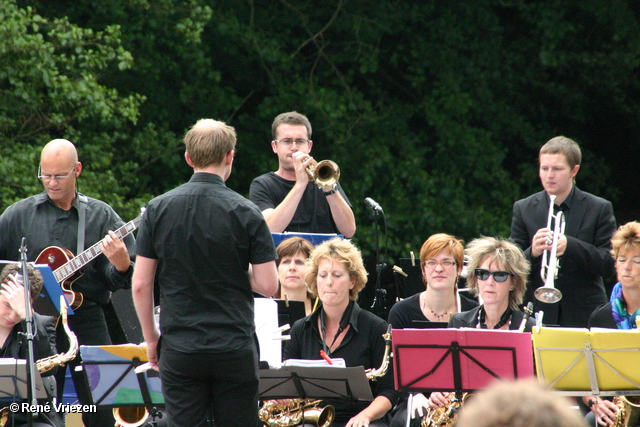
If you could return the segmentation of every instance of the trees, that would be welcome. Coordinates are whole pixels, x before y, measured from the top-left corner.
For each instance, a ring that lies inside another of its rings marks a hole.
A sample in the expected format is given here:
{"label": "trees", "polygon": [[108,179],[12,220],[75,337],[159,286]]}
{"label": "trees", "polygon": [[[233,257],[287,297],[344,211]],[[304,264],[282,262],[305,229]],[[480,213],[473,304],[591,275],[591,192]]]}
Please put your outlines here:
{"label": "trees", "polygon": [[139,114],[138,107],[145,97],[135,94],[121,96],[116,89],[101,84],[100,77],[109,68],[123,70],[131,66],[132,57],[120,44],[118,26],[108,26],[102,31],[83,29],[71,23],[65,18],[46,18],[37,14],[30,8],[19,8],[13,0],[0,0],[0,138],[0,160],[2,167],[4,185],[0,186],[0,197],[3,206],[42,190],[35,176],[40,154],[35,148],[56,137],[63,137],[77,142],[88,166],[81,184],[92,189],[92,195],[99,197],[107,195],[116,208],[125,206],[126,182],[118,183],[120,165],[111,166],[116,157],[117,142],[127,127],[135,125]]}
{"label": "trees", "polygon": [[[368,257],[373,253],[373,225],[363,199],[371,196],[385,208],[389,229],[389,260],[418,250],[423,240],[434,232],[449,232],[468,240],[479,235],[508,235],[512,202],[538,189],[536,154],[541,144],[560,133],[575,139],[583,146],[585,160],[577,181],[581,188],[613,199],[616,211],[623,211],[625,201],[639,196],[629,164],[640,156],[636,135],[638,108],[638,7],[634,2],[485,0],[444,2],[333,0],[320,4],[306,0],[283,0],[268,2],[215,0],[101,1],[19,0],[23,15],[29,5],[51,25],[68,25],[83,34],[100,35],[105,51],[81,43],[84,54],[98,56],[90,60],[65,59],[63,73],[71,81],[83,81],[92,89],[75,93],[71,84],[47,85],[33,63],[21,84],[61,119],[55,127],[24,140],[19,152],[30,156],[29,144],[37,146],[54,134],[77,139],[88,167],[83,190],[115,204],[124,218],[134,217],[136,206],[185,180],[190,173],[182,158],[181,138],[186,128],[203,116],[224,120],[236,127],[239,136],[238,157],[228,185],[246,195],[252,178],[277,166],[269,147],[271,121],[280,111],[295,110],[308,114],[314,127],[314,157],[334,159],[342,168],[344,184],[357,215],[358,229],[355,239]],[[70,51],[41,29],[32,31],[33,19],[22,39],[38,32],[53,50],[54,59]],[[13,126],[0,121],[5,139],[27,122],[12,112]],[[2,88],[19,88],[2,75]],[[16,109],[3,102],[2,117]],[[68,103],[47,100],[53,96],[68,97]],[[10,175],[17,178],[27,170],[12,169]],[[22,109],[32,103],[17,97]],[[17,188],[8,199],[19,197]]]}

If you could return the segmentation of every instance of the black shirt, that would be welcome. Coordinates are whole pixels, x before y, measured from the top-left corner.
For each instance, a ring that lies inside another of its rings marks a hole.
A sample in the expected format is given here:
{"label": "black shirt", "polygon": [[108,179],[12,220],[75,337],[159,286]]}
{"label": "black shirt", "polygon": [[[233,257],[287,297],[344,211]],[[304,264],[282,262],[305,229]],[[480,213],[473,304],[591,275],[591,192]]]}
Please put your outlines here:
{"label": "black shirt", "polygon": [[[333,358],[343,358],[347,367],[363,366],[366,370],[372,368],[376,369],[381,366],[385,350],[385,341],[383,337],[387,329],[387,323],[383,320],[370,312],[361,309],[355,302],[349,321],[350,327],[339,346],[329,355]],[[313,314],[295,322],[291,330],[291,340],[287,341],[284,354],[284,359],[321,359],[320,352],[324,347],[318,327],[318,317],[321,310],[321,305]],[[378,396],[385,396],[391,403],[393,407],[397,401],[397,393],[394,389],[392,362],[384,376],[374,381],[369,381],[374,398]],[[336,400],[327,400],[321,405],[330,404],[336,408],[336,422],[342,422],[347,421],[368,406],[371,402],[351,402]]]}
{"label": "black shirt", "polygon": [[208,173],[195,173],[188,182],[154,199],[148,204],[139,231],[137,241],[139,255],[159,261],[157,274],[160,292],[162,345],[166,348],[184,352],[218,352],[235,350],[249,345],[254,333],[254,301],[248,276],[249,263],[260,264],[275,260],[277,256],[271,234],[261,213],[255,205],[226,186],[219,175]]}
{"label": "black shirt", "polygon": [[[394,304],[390,311],[388,320],[394,329],[414,328],[413,320],[429,321],[424,314],[420,306],[420,297],[421,293],[416,294]],[[460,295],[460,308],[462,312],[467,311],[477,306],[477,302]]]}
{"label": "black shirt", "polygon": [[[0,217],[0,259],[18,261],[22,237],[26,237],[29,261],[35,260],[44,249],[50,246],[56,246],[68,249],[73,253],[77,252],[78,229],[78,196],[74,201],[72,208],[65,211],[54,204],[49,198],[46,191],[17,202],[6,209]],[[120,274],[106,256],[99,255],[83,267],[84,274],[73,283],[73,290],[82,293],[86,300],[104,304],[110,300],[111,291],[131,287],[132,265],[125,274]],[[104,238],[109,230],[114,230],[126,224],[108,204],[89,197],[86,209],[85,250]],[[135,254],[135,239],[131,233],[123,239],[132,258]]]}
{"label": "black shirt", "polygon": [[[320,233],[339,233],[332,216],[329,204],[322,190],[313,182],[309,182],[292,219],[284,231],[293,232]],[[250,188],[250,198],[258,207],[262,211],[276,208],[286,197],[295,185],[296,181],[289,181],[279,176],[273,171],[253,179]],[[336,188],[347,203],[351,206],[347,197],[339,183]]]}

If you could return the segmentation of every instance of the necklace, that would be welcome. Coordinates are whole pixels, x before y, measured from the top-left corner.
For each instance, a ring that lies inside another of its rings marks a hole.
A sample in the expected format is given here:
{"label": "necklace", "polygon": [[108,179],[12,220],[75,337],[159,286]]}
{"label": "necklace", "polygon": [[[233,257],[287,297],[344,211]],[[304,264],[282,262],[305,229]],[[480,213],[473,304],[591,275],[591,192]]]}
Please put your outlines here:
{"label": "necklace", "polygon": [[444,313],[440,314],[437,313],[426,304],[426,295],[425,297],[422,304],[422,310],[428,309],[433,316],[435,316],[437,322],[438,321],[448,321],[451,315],[451,311],[445,311]]}

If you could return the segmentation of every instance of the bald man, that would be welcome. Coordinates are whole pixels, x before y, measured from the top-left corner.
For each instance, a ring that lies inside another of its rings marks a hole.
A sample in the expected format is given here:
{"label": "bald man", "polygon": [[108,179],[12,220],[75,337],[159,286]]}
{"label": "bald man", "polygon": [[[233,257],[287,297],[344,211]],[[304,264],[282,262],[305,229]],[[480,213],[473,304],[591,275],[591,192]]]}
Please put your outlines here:
{"label": "bald man", "polygon": [[[21,240],[25,236],[29,260],[33,262],[46,247],[55,246],[67,249],[77,254],[79,238],[79,222],[84,210],[85,222],[82,251],[99,242],[104,256],[100,255],[83,267],[84,274],[73,283],[73,290],[82,294],[84,299],[82,304],[69,319],[69,325],[78,338],[80,345],[106,345],[111,343],[102,306],[110,301],[112,291],[131,287],[135,241],[131,234],[120,240],[113,231],[125,223],[110,206],[103,202],[83,195],[77,191],[76,182],[82,171],[82,163],[78,161],[77,149],[69,140],[55,139],[46,144],[41,154],[38,176],[44,187],[44,192],[19,201],[7,208],[0,217],[0,259],[19,260]],[[78,357],[69,364],[77,393],[81,404],[91,404],[92,400],[81,373],[72,369],[80,362]],[[115,422],[110,409],[82,415],[85,426],[113,426]],[[68,344],[61,328],[58,332],[58,352],[66,351]],[[60,368],[58,376],[58,397],[61,402],[65,370]]]}

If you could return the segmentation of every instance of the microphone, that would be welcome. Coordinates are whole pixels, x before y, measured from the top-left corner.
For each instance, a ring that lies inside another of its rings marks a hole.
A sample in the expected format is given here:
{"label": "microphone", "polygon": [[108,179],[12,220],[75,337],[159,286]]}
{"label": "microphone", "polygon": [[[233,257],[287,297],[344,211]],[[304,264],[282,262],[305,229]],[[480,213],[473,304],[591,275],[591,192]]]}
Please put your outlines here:
{"label": "microphone", "polygon": [[368,198],[365,198],[365,202],[375,211],[379,212],[383,212],[383,210],[380,205],[371,198],[370,197],[366,197]]}

